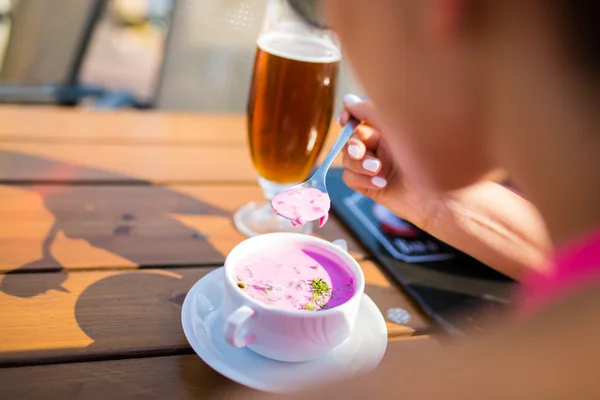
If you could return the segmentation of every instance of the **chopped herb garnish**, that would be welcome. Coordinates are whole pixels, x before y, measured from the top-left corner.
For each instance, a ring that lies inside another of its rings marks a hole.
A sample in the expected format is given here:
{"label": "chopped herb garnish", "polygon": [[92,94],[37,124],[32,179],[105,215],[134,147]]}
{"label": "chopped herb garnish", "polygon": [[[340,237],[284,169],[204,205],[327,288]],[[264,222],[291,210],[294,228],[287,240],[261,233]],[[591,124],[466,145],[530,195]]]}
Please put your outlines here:
{"label": "chopped herb garnish", "polygon": [[319,306],[322,307],[327,304],[328,298],[332,296],[332,290],[329,286],[324,280],[318,278],[311,281],[312,293],[312,301]]}
{"label": "chopped herb garnish", "polygon": [[313,304],[309,302],[307,302],[304,308],[309,311],[317,311],[318,309],[318,307]]}
{"label": "chopped herb garnish", "polygon": [[275,285],[267,283],[266,285],[265,283],[265,289],[268,291],[272,291],[277,292],[282,290],[283,288],[283,287],[279,285]]}
{"label": "chopped herb garnish", "polygon": [[247,285],[246,284],[242,282],[238,282],[237,285],[237,286],[243,290],[246,290]]}
{"label": "chopped herb garnish", "polygon": [[320,295],[326,294],[324,293],[330,290],[330,289],[327,283],[323,280],[319,278],[312,280],[311,284],[313,291],[317,296],[322,296]]}
{"label": "chopped herb garnish", "polygon": [[258,284],[253,284],[252,287],[256,290],[266,295],[267,294],[267,290],[266,287],[263,286]]}

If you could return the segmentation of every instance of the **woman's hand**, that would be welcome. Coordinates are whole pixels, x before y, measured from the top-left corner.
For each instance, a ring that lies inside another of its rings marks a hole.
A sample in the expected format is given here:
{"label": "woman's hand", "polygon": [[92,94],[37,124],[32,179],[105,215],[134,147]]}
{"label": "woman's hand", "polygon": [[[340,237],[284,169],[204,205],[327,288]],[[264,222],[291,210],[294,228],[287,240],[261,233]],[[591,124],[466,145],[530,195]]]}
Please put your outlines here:
{"label": "woman's hand", "polygon": [[344,100],[344,109],[341,113],[339,121],[343,126],[351,116],[361,121],[345,148],[343,161],[345,170],[343,176],[344,181],[350,188],[369,197],[378,203],[387,207],[400,217],[414,224],[422,229],[427,230],[428,222],[436,212],[437,204],[439,200],[430,194],[428,196],[414,188],[404,176],[392,153],[378,121],[374,107],[371,102],[361,100],[357,95],[345,95]]}
{"label": "woman's hand", "polygon": [[543,268],[551,246],[545,224],[535,207],[519,195],[495,182],[484,181],[451,193],[437,193],[427,192],[410,183],[410,177],[406,177],[386,141],[387,132],[382,132],[372,103],[364,101],[353,95],[346,95],[344,99],[345,107],[340,116],[340,123],[344,125],[351,115],[362,122],[349,141],[344,153],[344,181],[351,188],[371,198],[376,202],[385,206],[401,218],[405,219],[442,241],[468,254],[500,272],[519,280],[531,270]]}

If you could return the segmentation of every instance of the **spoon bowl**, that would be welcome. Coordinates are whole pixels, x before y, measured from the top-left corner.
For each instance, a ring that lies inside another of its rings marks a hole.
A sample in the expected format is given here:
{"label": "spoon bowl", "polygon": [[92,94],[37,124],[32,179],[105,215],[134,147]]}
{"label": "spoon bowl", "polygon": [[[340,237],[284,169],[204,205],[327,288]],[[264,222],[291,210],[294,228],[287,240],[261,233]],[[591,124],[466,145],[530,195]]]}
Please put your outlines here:
{"label": "spoon bowl", "polygon": [[340,152],[344,147],[352,135],[359,122],[358,120],[351,118],[344,126],[338,137],[322,163],[308,180],[283,191],[273,198],[271,204],[275,212],[285,218],[291,220],[293,225],[300,225],[315,220],[319,220],[319,226],[322,227],[327,220],[330,208],[330,200],[326,185],[326,176],[333,162]]}

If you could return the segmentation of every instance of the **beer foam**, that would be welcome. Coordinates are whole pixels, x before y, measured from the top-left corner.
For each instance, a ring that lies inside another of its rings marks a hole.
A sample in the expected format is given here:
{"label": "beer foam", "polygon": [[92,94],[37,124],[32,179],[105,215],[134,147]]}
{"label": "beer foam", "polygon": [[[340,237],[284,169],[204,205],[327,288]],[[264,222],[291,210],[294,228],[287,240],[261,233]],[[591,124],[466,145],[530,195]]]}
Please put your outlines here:
{"label": "beer foam", "polygon": [[311,37],[305,37],[297,34],[283,33],[271,33],[260,36],[257,40],[257,46],[262,50],[266,52],[280,57],[299,61],[317,63],[328,63],[340,61],[341,57],[340,50],[332,43],[328,40]]}

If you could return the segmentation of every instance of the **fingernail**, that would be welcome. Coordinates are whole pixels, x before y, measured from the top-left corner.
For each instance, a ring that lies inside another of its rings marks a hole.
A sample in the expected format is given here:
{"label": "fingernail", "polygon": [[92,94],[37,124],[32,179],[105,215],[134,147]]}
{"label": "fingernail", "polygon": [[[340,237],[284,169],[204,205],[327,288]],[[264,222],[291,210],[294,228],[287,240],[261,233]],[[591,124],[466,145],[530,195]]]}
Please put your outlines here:
{"label": "fingernail", "polygon": [[387,184],[386,178],[385,180],[384,178],[377,176],[376,176],[372,178],[371,181],[373,185],[379,188],[384,188]]}
{"label": "fingernail", "polygon": [[347,104],[350,105],[361,102],[362,101],[360,97],[354,94],[347,94],[343,97],[343,101]]}
{"label": "fingernail", "polygon": [[372,172],[376,172],[379,170],[380,164],[381,164],[379,160],[373,159],[365,159],[362,165],[365,170]]}
{"label": "fingernail", "polygon": [[337,121],[338,125],[341,125],[341,116],[338,116]]}
{"label": "fingernail", "polygon": [[352,158],[357,159],[360,157],[360,148],[356,145],[352,144],[348,146],[348,153]]}

